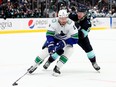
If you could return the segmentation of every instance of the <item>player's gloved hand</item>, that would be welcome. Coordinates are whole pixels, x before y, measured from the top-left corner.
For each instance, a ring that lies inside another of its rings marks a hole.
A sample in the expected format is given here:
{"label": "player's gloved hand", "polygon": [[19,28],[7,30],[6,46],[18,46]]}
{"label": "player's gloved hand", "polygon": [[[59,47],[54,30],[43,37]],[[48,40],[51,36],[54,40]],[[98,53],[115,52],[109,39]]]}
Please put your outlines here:
{"label": "player's gloved hand", "polygon": [[55,51],[62,49],[65,47],[65,42],[64,41],[60,41],[56,44],[55,49]]}
{"label": "player's gloved hand", "polygon": [[80,29],[78,32],[79,38],[81,39],[85,38],[88,34],[88,31],[84,30],[85,29]]}
{"label": "player's gloved hand", "polygon": [[55,52],[55,47],[54,42],[50,42],[48,46],[48,52],[51,54]]}

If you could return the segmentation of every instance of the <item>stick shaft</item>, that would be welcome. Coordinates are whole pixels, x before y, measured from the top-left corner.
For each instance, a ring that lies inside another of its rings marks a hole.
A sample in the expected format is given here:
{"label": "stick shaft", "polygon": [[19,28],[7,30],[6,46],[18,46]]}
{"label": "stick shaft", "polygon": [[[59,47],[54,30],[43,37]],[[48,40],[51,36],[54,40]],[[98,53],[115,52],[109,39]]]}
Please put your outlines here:
{"label": "stick shaft", "polygon": [[28,72],[28,71],[19,78],[14,82],[17,82],[18,81],[25,76]]}

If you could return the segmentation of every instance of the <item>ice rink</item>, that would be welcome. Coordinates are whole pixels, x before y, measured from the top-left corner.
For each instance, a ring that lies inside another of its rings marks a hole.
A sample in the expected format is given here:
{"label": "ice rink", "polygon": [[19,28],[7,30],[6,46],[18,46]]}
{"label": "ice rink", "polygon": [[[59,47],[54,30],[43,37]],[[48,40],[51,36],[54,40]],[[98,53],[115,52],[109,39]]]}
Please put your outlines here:
{"label": "ice rink", "polygon": [[[71,58],[69,58],[68,62],[63,66],[61,70],[62,74],[58,77],[56,77],[52,76],[52,69],[54,68],[56,61],[45,71],[42,66],[42,65],[38,67],[38,69],[31,75],[27,75],[20,80],[19,79],[17,87],[116,87],[116,30],[114,29],[110,29],[106,30],[91,30],[89,34],[90,40],[97,58],[98,65],[101,67],[100,73],[94,70],[86,55],[82,49],[77,45],[73,46],[75,47],[75,52],[73,53]],[[39,55],[39,50],[40,52],[41,47],[45,40],[45,33],[24,33],[20,34],[1,34],[0,37],[0,87],[12,87],[12,83],[25,73],[28,68],[32,65],[36,56]]]}

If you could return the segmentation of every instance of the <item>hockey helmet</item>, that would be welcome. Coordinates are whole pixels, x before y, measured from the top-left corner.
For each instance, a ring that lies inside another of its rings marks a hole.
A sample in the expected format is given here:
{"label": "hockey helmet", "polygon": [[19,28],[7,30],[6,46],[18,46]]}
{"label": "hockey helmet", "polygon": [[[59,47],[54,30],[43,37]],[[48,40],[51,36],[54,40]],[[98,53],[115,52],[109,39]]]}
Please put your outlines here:
{"label": "hockey helmet", "polygon": [[78,12],[82,12],[86,13],[87,11],[87,7],[85,6],[78,6],[77,10],[78,8]]}
{"label": "hockey helmet", "polygon": [[58,12],[58,17],[68,17],[68,15],[67,10],[63,9]]}

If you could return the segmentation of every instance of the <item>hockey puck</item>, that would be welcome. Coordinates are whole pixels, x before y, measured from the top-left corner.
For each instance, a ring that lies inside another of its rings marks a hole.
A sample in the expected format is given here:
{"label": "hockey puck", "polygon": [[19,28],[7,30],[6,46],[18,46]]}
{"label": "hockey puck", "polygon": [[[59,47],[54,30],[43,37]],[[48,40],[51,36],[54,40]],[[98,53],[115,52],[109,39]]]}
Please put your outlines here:
{"label": "hockey puck", "polygon": [[18,83],[14,82],[16,83],[11,84],[14,86],[18,85]]}

